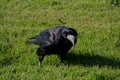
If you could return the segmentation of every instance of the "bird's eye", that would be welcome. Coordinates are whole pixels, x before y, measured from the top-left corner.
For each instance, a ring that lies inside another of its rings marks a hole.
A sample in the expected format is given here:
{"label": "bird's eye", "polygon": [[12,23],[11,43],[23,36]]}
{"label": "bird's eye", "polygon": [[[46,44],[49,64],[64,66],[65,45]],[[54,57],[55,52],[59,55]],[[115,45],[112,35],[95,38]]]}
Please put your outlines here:
{"label": "bird's eye", "polygon": [[65,39],[67,36],[67,32],[65,30],[62,35]]}

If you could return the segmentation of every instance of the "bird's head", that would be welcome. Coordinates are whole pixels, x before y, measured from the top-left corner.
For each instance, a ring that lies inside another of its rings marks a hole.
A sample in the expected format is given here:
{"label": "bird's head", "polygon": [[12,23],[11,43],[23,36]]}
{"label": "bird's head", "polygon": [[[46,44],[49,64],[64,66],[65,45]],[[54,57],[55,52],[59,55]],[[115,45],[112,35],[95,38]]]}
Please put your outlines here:
{"label": "bird's head", "polygon": [[68,29],[64,29],[62,32],[62,36],[66,39],[71,42],[73,46],[76,44],[77,40],[77,33],[75,29],[71,28],[66,28]]}

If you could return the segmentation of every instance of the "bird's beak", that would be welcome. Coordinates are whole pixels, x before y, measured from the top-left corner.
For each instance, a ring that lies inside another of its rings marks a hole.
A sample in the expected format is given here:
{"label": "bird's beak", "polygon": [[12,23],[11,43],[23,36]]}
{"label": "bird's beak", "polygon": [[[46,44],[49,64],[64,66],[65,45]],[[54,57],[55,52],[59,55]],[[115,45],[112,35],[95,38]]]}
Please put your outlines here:
{"label": "bird's beak", "polygon": [[75,44],[75,36],[71,35],[67,35],[67,39],[71,42],[74,47]]}

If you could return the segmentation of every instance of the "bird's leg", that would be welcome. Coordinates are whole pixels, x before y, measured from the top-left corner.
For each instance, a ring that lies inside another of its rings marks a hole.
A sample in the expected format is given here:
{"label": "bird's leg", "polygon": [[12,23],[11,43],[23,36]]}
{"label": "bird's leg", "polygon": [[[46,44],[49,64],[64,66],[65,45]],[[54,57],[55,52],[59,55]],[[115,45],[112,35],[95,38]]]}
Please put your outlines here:
{"label": "bird's leg", "polygon": [[38,48],[37,52],[36,52],[39,57],[39,62],[41,63],[43,61],[45,54],[45,50],[41,48]]}
{"label": "bird's leg", "polygon": [[45,55],[40,55],[39,58],[39,62],[42,63],[44,56]]}
{"label": "bird's leg", "polygon": [[66,57],[66,54],[61,54],[60,56],[61,62],[64,62]]}

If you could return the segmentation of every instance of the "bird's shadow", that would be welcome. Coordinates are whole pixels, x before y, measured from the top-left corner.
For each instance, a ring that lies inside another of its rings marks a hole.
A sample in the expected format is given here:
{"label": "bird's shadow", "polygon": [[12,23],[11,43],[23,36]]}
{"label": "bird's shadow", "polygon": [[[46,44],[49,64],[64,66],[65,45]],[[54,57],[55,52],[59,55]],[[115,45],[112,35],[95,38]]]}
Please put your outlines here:
{"label": "bird's shadow", "polygon": [[120,68],[120,60],[116,59],[113,59],[106,57],[98,55],[92,55],[89,53],[78,53],[78,54],[71,52],[73,53],[70,53],[68,54],[66,59],[64,63],[67,64],[78,65],[82,65],[87,67],[87,66],[91,67],[92,66],[98,65],[99,67],[108,66],[114,68]]}

